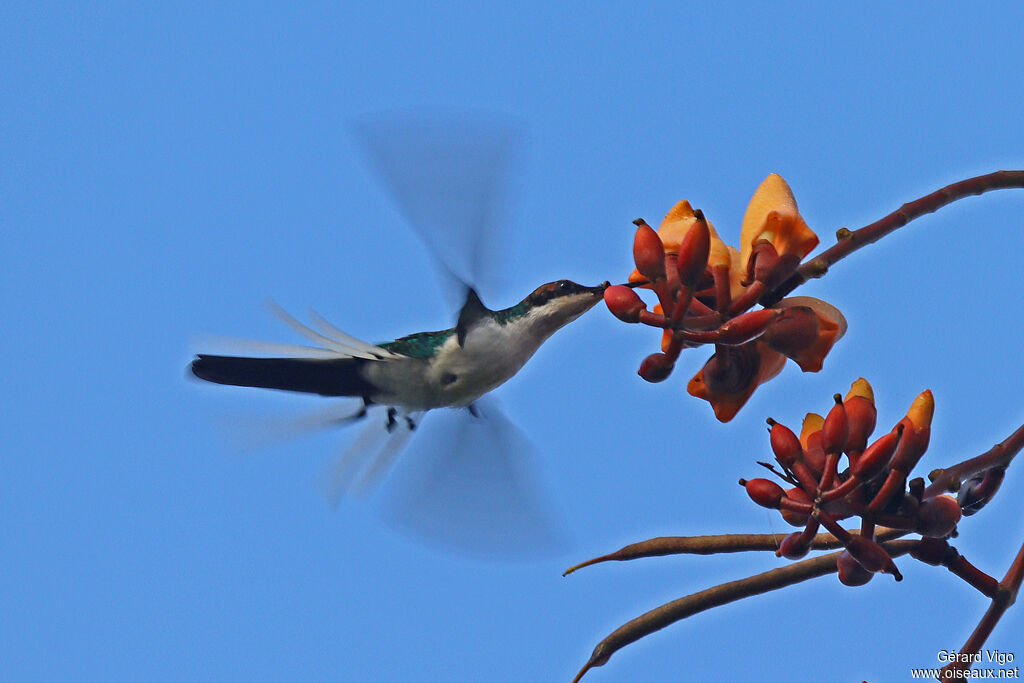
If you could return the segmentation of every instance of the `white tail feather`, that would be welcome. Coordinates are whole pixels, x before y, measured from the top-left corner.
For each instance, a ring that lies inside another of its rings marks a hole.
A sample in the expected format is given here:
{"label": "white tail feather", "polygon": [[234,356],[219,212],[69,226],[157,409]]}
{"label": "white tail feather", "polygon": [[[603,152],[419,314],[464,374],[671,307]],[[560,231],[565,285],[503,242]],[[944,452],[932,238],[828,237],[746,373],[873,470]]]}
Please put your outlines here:
{"label": "white tail feather", "polygon": [[268,300],[267,304],[275,315],[301,335],[314,342],[326,348],[348,356],[373,360],[385,357],[391,357],[395,355],[381,348],[357,341],[359,345],[354,345],[330,338],[316,331],[300,322],[271,300]]}
{"label": "white tail feather", "polygon": [[387,351],[378,346],[363,341],[350,335],[332,324],[314,310],[310,308],[309,315],[314,324],[324,333],[337,341],[348,345],[354,348],[360,349],[376,357],[397,357],[397,355]]}

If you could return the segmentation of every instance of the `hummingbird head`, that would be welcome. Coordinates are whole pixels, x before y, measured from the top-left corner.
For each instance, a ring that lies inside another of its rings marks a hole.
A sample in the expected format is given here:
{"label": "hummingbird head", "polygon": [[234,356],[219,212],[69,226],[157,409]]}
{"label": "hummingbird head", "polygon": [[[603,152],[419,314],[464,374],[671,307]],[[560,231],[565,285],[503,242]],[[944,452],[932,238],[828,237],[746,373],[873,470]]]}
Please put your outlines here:
{"label": "hummingbird head", "polygon": [[602,300],[604,291],[609,285],[608,281],[593,287],[584,286],[568,280],[560,280],[542,285],[525,298],[520,305],[545,337],[577,318]]}

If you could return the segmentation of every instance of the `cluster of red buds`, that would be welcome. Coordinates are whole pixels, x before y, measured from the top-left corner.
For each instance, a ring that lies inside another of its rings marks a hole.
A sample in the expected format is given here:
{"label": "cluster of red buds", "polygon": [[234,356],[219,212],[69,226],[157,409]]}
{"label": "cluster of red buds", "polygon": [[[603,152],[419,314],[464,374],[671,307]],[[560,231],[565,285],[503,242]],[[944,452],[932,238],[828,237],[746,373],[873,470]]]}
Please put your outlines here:
{"label": "cluster of red buds", "polygon": [[[694,211],[686,200],[679,203],[667,214],[658,232],[639,218],[632,248],[636,269],[627,285],[609,286],[603,295],[608,308],[619,319],[629,323],[640,323],[663,329],[661,352],[649,355],[641,363],[638,374],[647,381],[659,382],[668,378],[683,348],[714,343],[715,353],[688,385],[688,392],[711,402],[719,421],[729,421],[760,384],[779,374],[788,356],[809,373],[820,370],[824,357],[846,330],[846,320],[832,305],[809,297],[791,297],[768,308],[750,310],[796,271],[802,258],[817,244],[817,238],[800,216],[786,182],[774,174],[768,177],[752,198],[741,233],[742,252],[725,245],[700,210]],[[650,311],[633,287],[652,289],[659,301]]]}
{"label": "cluster of red buds", "polygon": [[[762,462],[792,486],[786,489],[770,479],[739,480],[753,501],[765,507],[779,510],[786,523],[804,528],[783,538],[776,554],[793,560],[806,555],[821,525],[845,547],[838,560],[838,578],[846,585],[863,585],[877,572],[890,573],[898,580],[902,578],[891,557],[875,539],[876,525],[917,533],[926,539],[944,539],[937,544],[924,544],[922,552],[948,547],[943,540],[954,535],[962,513],[959,502],[947,494],[925,497],[924,479],[907,477],[927,449],[934,403],[930,390],[917,395],[907,413],[890,431],[867,444],[877,421],[872,389],[865,379],[857,379],[844,399],[836,393],[835,404],[826,417],[808,413],[799,436],[782,424],[769,418],[771,447],[782,472],[777,472],[772,465]],[[839,520],[855,516],[861,519],[860,534],[852,534],[839,524]]]}

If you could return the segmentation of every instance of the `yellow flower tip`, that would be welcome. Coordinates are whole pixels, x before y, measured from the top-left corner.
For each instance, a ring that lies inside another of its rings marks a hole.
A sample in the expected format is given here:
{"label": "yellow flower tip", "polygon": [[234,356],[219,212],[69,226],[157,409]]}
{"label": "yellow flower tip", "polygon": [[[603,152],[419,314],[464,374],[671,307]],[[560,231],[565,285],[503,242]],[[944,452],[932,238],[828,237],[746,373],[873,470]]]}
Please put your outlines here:
{"label": "yellow flower tip", "polygon": [[914,399],[907,413],[907,417],[914,426],[914,428],[919,430],[930,426],[934,411],[934,398],[931,390],[925,390]]}
{"label": "yellow flower tip", "polygon": [[741,262],[745,267],[749,259],[753,245],[760,239],[766,239],[774,245],[779,255],[794,254],[803,259],[818,243],[818,237],[807,225],[800,214],[791,190],[785,180],[780,176],[773,173],[768,176],[757,189],[751,199],[743,219],[741,230]]}
{"label": "yellow flower tip", "polygon": [[866,398],[873,406],[874,402],[873,389],[866,379],[860,378],[852,383],[851,387],[844,400],[849,400],[854,397],[858,397]]}
{"label": "yellow flower tip", "polygon": [[691,205],[686,199],[680,201],[671,208],[662,221],[661,226],[664,227],[669,222],[688,219],[694,219],[695,215]]}
{"label": "yellow flower tip", "polygon": [[659,226],[658,234],[661,239],[667,253],[678,253],[680,243],[686,234],[696,221],[692,208],[688,201],[682,200],[670,209]]}
{"label": "yellow flower tip", "polygon": [[806,450],[808,447],[808,441],[810,436],[818,432],[822,429],[824,422],[824,417],[815,413],[808,413],[805,417],[801,428],[800,441],[802,447]]}

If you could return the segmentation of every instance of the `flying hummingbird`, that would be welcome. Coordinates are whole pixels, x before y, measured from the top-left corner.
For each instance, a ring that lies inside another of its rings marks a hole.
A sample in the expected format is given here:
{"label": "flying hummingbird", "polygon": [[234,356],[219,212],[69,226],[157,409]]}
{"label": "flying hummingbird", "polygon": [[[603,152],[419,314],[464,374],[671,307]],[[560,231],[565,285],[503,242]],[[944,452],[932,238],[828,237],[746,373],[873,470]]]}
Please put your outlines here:
{"label": "flying hummingbird", "polygon": [[421,332],[376,345],[358,340],[318,318],[320,333],[287,316],[286,320],[323,348],[313,350],[315,357],[287,357],[265,358],[199,354],[191,365],[191,372],[198,378],[219,384],[266,388],[328,396],[361,398],[363,406],[352,418],[363,417],[368,406],[377,405],[391,407],[390,421],[401,415],[446,407],[472,409],[473,402],[510,379],[554,332],[578,318],[601,300],[607,282],[589,288],[565,279],[541,285],[515,306],[497,311],[486,308],[473,288],[468,290],[456,326],[442,331]]}
{"label": "flying hummingbird", "polygon": [[189,367],[197,378],[216,383],[358,399],[356,411],[329,419],[328,424],[363,421],[368,424],[337,462],[329,491],[331,498],[376,484],[418,426],[425,412],[441,408],[468,408],[439,415],[434,436],[445,435],[432,446],[430,428],[415,443],[427,443],[404,470],[420,468],[400,496],[405,525],[418,533],[472,550],[505,551],[511,539],[529,537],[550,549],[556,535],[529,461],[529,446],[509,421],[487,403],[485,395],[514,376],[550,336],[600,302],[608,282],[590,288],[565,279],[541,285],[513,307],[497,310],[487,308],[469,282],[478,282],[485,260],[484,247],[493,247],[502,213],[496,206],[520,131],[472,118],[453,127],[451,119],[401,116],[355,127],[355,132],[406,218],[442,268],[442,274],[461,289],[459,314],[454,328],[413,334],[375,345],[346,334],[313,312],[309,327],[278,308],[279,317],[317,346],[259,344],[263,357],[198,354]]}

